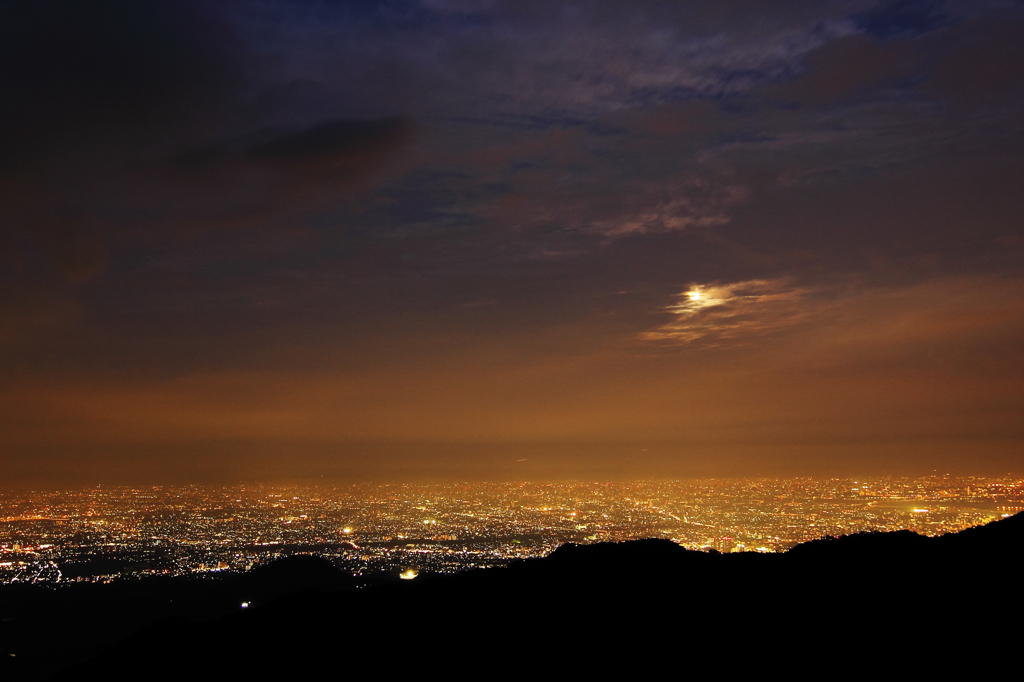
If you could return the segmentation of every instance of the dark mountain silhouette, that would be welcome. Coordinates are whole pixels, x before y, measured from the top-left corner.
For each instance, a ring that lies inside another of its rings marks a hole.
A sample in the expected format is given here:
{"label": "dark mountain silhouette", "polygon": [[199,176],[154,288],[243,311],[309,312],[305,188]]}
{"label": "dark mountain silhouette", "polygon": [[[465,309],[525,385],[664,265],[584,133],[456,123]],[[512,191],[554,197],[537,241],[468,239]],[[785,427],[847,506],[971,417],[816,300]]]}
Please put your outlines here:
{"label": "dark mountain silhouette", "polygon": [[[1020,662],[1018,626],[1023,602],[1018,572],[1024,538],[1024,516],[1019,515],[959,533],[930,539],[910,532],[865,533],[804,543],[783,554],[721,554],[690,551],[666,540],[563,546],[546,558],[517,562],[505,568],[353,589],[352,579],[315,557],[292,557],[220,583],[164,581],[149,587],[150,623],[89,660],[58,672],[53,679],[126,679],[146,675],[200,679],[322,675],[434,673],[448,675],[571,673],[683,674],[688,671],[800,674],[976,674],[983,669],[996,672]],[[103,619],[97,614],[79,615],[78,628]],[[109,585],[103,595],[104,600],[117,603],[117,585]],[[174,610],[167,607],[172,598],[185,604]],[[123,627],[106,641],[126,635]]]}

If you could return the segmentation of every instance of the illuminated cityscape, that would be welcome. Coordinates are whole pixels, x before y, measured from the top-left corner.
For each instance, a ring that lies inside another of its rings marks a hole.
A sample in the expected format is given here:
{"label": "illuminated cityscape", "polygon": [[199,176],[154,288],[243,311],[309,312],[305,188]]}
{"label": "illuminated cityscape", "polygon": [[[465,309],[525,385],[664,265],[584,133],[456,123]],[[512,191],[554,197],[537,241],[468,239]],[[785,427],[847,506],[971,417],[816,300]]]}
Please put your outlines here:
{"label": "illuminated cityscape", "polygon": [[1024,477],[932,477],[923,478],[650,480],[627,482],[364,484],[331,487],[248,485],[228,487],[95,487],[90,489],[3,494],[0,501],[0,583],[54,584],[127,580],[156,575],[200,575],[242,571],[290,554],[315,553],[356,576],[388,573],[411,579],[423,572],[445,573],[504,565],[516,559],[545,556],[561,544],[665,537],[689,548],[725,552],[780,552],[807,540],[867,531],[909,530],[932,536],[982,524],[1024,509]]}

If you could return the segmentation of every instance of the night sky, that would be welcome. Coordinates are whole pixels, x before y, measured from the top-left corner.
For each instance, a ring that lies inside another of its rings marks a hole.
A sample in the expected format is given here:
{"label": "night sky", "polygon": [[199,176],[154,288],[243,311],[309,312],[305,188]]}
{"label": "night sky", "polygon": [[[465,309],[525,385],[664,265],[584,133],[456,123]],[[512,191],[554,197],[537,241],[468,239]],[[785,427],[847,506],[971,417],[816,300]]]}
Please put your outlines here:
{"label": "night sky", "polygon": [[980,0],[720,1],[285,0],[140,2],[132,0],[1,0],[0,13],[0,485],[300,480],[693,476],[1020,471],[1024,455],[1024,3]]}

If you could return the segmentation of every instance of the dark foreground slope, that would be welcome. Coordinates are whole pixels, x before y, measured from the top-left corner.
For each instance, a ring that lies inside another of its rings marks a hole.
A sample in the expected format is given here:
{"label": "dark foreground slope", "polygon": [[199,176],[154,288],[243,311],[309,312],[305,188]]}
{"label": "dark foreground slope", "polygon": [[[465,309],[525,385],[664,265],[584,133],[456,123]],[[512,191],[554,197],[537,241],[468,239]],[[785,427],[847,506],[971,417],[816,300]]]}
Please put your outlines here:
{"label": "dark foreground slope", "polygon": [[443,667],[464,676],[509,669],[523,673],[557,669],[572,673],[620,667],[641,673],[663,667],[755,671],[799,669],[805,674],[820,674],[850,665],[868,674],[884,670],[909,674],[968,672],[1019,663],[1019,624],[1023,603],[1018,572],[1024,537],[1024,515],[953,535],[927,539],[909,532],[858,535],[806,543],[782,555],[718,555],[689,551],[664,540],[562,547],[547,558],[444,578],[346,591],[322,578],[320,588],[302,591],[204,622],[170,618],[150,625],[90,661],[63,672],[56,679],[80,679],[98,674],[108,679],[125,679],[153,672],[190,679],[355,674]]}

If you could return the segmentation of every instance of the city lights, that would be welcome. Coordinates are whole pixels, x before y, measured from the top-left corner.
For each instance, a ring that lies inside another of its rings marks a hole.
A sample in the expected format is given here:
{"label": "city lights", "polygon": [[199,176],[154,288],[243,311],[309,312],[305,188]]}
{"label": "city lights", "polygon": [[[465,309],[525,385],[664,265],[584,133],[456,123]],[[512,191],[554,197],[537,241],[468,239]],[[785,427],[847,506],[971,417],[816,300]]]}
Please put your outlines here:
{"label": "city lights", "polygon": [[935,476],[923,478],[650,480],[623,482],[388,484],[323,487],[274,486],[109,488],[6,494],[0,501],[0,582],[54,584],[136,579],[154,575],[200,575],[243,571],[291,554],[317,554],[354,575],[389,573],[409,580],[424,572],[446,573],[505,565],[512,560],[544,556],[565,542],[587,543],[656,537],[669,539],[689,548],[722,552],[777,552],[809,540],[870,530],[888,531],[909,529],[928,536],[952,532],[1012,514],[1024,507],[1024,479],[1010,476],[992,478]]}

